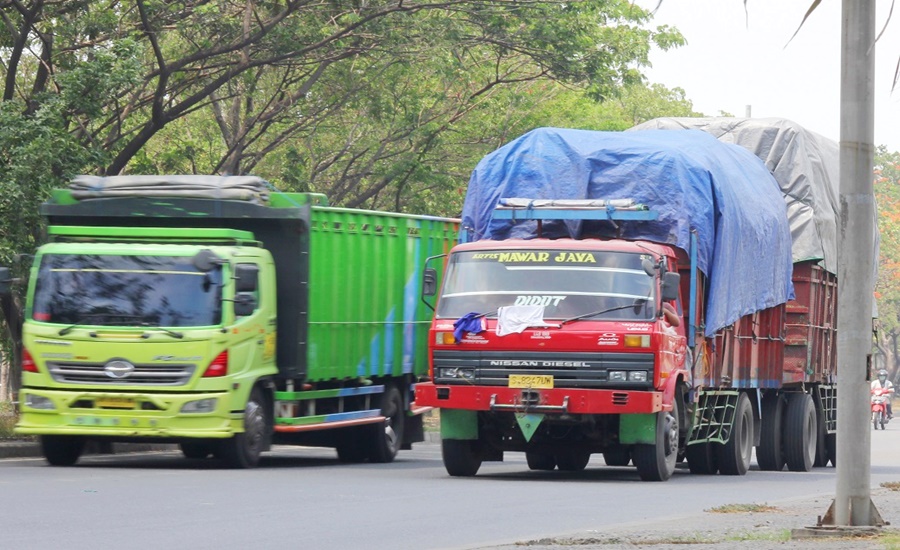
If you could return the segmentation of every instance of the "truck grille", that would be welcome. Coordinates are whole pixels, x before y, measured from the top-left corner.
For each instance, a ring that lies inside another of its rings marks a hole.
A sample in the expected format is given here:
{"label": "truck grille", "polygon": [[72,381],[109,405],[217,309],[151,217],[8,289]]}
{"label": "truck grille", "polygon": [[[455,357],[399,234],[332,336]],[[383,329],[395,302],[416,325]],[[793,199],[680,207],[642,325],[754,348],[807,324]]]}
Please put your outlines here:
{"label": "truck grille", "polygon": [[[654,355],[650,353],[568,353],[494,352],[435,350],[433,356],[434,382],[438,384],[462,384],[492,386],[508,386],[510,374],[535,375],[553,375],[554,387],[586,388],[633,389],[651,388],[653,381]],[[627,373],[632,371],[647,371],[647,382],[627,381]],[[610,380],[610,371],[626,371],[626,381]]]}
{"label": "truck grille", "polygon": [[196,365],[188,364],[179,365],[165,364],[151,364],[147,365],[135,364],[132,372],[126,376],[118,378],[109,377],[106,370],[107,363],[71,363],[51,362],[46,365],[55,382],[70,384],[113,385],[172,386],[186,385],[196,369]]}

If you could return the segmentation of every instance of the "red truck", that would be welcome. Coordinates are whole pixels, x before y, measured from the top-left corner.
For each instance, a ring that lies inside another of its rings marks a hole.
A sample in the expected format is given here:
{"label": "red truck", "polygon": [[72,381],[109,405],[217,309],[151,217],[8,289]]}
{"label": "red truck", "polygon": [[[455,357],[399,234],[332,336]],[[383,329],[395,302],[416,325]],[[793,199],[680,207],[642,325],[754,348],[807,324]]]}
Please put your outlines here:
{"label": "red truck", "polygon": [[834,459],[836,280],[814,260],[794,262],[787,208],[777,182],[759,159],[745,150],[696,131],[597,132],[539,128],[485,158],[473,174],[464,208],[461,241],[448,255],[441,289],[425,284],[425,292],[439,294],[429,340],[431,382],[416,385],[416,405],[440,407],[443,461],[450,476],[474,476],[484,461],[502,460],[504,451],[525,452],[529,469],[574,471],[586,468],[592,453],[601,453],[608,466],[634,465],[642,481],[666,481],[685,458],[692,473],[742,475],[748,470],[754,445],[761,469],[805,471]]}

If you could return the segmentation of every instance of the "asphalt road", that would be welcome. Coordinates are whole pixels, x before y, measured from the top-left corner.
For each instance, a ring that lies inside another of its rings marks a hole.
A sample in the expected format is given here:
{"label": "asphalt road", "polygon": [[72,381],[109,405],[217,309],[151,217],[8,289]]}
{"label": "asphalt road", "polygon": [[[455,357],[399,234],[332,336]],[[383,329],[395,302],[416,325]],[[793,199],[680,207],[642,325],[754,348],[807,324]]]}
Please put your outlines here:
{"label": "asphalt road", "polygon": [[[213,460],[186,460],[177,452],[85,456],[76,467],[55,468],[36,458],[0,460],[0,547],[22,549],[66,548],[70,550],[109,548],[290,548],[395,550],[483,548],[552,536],[670,520],[728,504],[773,503],[805,497],[834,496],[835,468],[820,468],[807,473],[752,471],[745,476],[693,476],[682,468],[666,483],[642,483],[633,468],[608,468],[597,455],[583,473],[529,472],[522,454],[509,452],[504,463],[486,463],[475,478],[450,478],[445,474],[438,443],[425,443],[403,452],[394,464],[340,464],[333,450],[281,447],[265,456],[257,470],[226,470]],[[900,479],[900,422],[872,434],[872,485]],[[898,526],[900,518],[885,518]]]}

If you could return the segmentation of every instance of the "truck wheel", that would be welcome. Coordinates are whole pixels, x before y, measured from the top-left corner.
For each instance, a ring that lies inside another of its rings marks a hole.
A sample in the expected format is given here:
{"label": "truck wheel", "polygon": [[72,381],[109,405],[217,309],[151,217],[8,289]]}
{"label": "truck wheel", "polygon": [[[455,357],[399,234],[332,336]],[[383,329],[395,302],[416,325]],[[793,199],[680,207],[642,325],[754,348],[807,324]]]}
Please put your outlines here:
{"label": "truck wheel", "polygon": [[724,475],[745,475],[749,467],[753,445],[753,413],[752,406],[747,395],[741,392],[738,397],[733,424],[728,439],[724,445],[716,445],[717,459],[720,473]]}
{"label": "truck wheel", "polygon": [[83,451],[85,442],[83,438],[75,436],[43,435],[40,440],[43,455],[49,464],[56,466],[70,466],[75,464],[80,457]]}
{"label": "truck wheel", "polygon": [[183,442],[179,444],[181,450],[184,456],[189,459],[204,459],[210,456],[215,451],[214,446],[208,442],[198,441],[196,442]]}
{"label": "truck wheel", "polygon": [[714,475],[718,473],[719,467],[717,461],[717,454],[715,448],[715,444],[707,442],[686,445],[685,453],[688,464],[689,470],[693,475]]}
{"label": "truck wheel", "polygon": [[480,468],[482,462],[482,458],[476,447],[478,442],[474,440],[456,440],[444,439],[442,442],[442,456],[446,471],[450,476],[459,477],[467,477],[474,476]]}
{"label": "truck wheel", "polygon": [[244,418],[244,432],[236,434],[231,438],[221,442],[221,456],[226,464],[232,468],[252,468],[258,465],[261,453],[270,429],[267,415],[265,411],[265,401],[259,388],[254,388],[245,407]]}
{"label": "truck wheel", "polygon": [[555,454],[554,456],[557,466],[560,471],[581,471],[585,469],[590,459],[590,452],[577,449],[569,449]]}
{"label": "truck wheel", "polygon": [[815,407],[812,399],[807,393],[788,393],[784,422],[784,440],[783,440],[785,460],[789,470],[794,471],[809,471],[814,463],[816,448],[817,427]]}
{"label": "truck wheel", "polygon": [[609,466],[628,466],[631,461],[631,453],[629,447],[616,447],[605,450],[603,453],[605,463]]}
{"label": "truck wheel", "polygon": [[784,401],[781,395],[775,392],[769,392],[763,396],[761,408],[761,417],[760,440],[756,450],[757,462],[761,470],[770,471],[781,471],[785,464],[783,449],[782,427],[783,421]]}
{"label": "truck wheel", "polygon": [[679,409],[680,405],[676,398],[673,411],[662,411],[656,414],[656,440],[654,444],[638,444],[634,446],[632,453],[632,459],[643,481],[667,481],[674,472],[678,453],[679,431],[678,425]]}
{"label": "truck wheel", "polygon": [[827,444],[827,432],[826,428],[825,415],[823,411],[818,410],[816,415],[817,419],[817,439],[816,452],[814,466],[817,467],[823,467],[827,466],[829,458]]}
{"label": "truck wheel", "polygon": [[553,455],[527,451],[526,454],[526,458],[527,464],[530,470],[538,470],[549,471],[554,470],[556,466],[556,462]]}
{"label": "truck wheel", "polygon": [[[339,438],[336,444],[336,450],[339,461],[347,463],[359,463],[364,461],[368,458],[369,450],[366,444],[367,438],[373,434],[372,426],[361,426],[363,427],[346,428],[340,431]],[[369,431],[365,431],[364,428],[369,428]]]}
{"label": "truck wheel", "polygon": [[372,444],[369,450],[369,458],[371,462],[380,463],[387,463],[393,461],[399,450],[403,440],[405,421],[405,413],[400,393],[396,387],[390,385],[382,397],[381,413],[385,418],[384,422],[371,426],[375,430],[372,440]]}
{"label": "truck wheel", "polygon": [[826,445],[828,450],[828,454],[829,460],[832,466],[836,467],[837,454],[836,441],[836,433],[831,433],[826,435]]}

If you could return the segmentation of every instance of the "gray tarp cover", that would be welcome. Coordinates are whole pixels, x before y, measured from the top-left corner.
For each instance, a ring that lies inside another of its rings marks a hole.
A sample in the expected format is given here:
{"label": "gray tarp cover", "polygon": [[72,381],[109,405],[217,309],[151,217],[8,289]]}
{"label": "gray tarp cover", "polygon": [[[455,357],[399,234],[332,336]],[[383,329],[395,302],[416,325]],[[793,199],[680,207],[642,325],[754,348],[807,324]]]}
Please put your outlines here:
{"label": "gray tarp cover", "polygon": [[70,185],[73,198],[78,200],[103,198],[143,196],[148,197],[171,197],[234,200],[248,201],[259,204],[267,204],[269,197],[269,191],[265,181],[258,177],[252,176],[168,175],[144,175],[103,177],[83,175],[74,178]]}
{"label": "gray tarp cover", "polygon": [[758,156],[771,171],[782,190],[787,207],[788,219],[792,237],[792,254],[794,262],[816,259],[828,271],[836,274],[838,267],[838,243],[837,224],[840,215],[839,192],[839,147],[836,142],[810,131],[787,119],[777,118],[748,119],[744,118],[709,117],[705,118],[658,118],[636,126],[630,130],[661,129],[699,129],[712,135],[721,141],[741,146]]}

